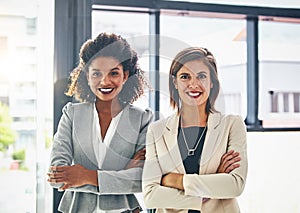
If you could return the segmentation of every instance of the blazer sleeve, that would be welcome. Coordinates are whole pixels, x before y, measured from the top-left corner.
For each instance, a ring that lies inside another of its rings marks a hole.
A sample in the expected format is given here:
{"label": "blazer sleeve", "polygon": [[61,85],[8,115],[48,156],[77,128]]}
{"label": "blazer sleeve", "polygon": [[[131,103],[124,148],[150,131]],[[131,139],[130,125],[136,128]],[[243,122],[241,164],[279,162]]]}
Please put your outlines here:
{"label": "blazer sleeve", "polygon": [[233,198],[239,196],[242,192],[244,188],[247,174],[248,163],[247,159],[246,136],[246,129],[243,121],[240,116],[231,116],[233,117],[232,121],[227,128],[229,132],[227,135],[225,134],[223,139],[228,140],[227,145],[227,150],[233,150],[240,153],[241,161],[239,162],[241,166],[228,173],[206,174],[202,175],[194,174],[185,174],[183,178],[183,183],[185,191],[185,195],[205,197],[215,199],[220,199]]}
{"label": "blazer sleeve", "polygon": [[[125,170],[114,171],[102,170],[98,170],[98,181],[99,185],[98,189],[100,194],[128,194],[137,193],[142,191],[141,183],[142,175],[142,168],[138,167],[139,168],[133,168]],[[142,116],[139,121],[140,123],[140,127],[137,139],[135,148],[135,152],[136,152],[145,147],[146,135],[148,128],[149,124],[153,121],[153,115],[151,110],[145,110],[142,114]]]}
{"label": "blazer sleeve", "polygon": [[155,129],[150,125],[147,135],[146,142],[146,159],[143,172],[143,177],[142,184],[144,200],[145,204],[147,208],[163,208],[186,209],[190,209],[201,210],[202,204],[202,198],[193,196],[185,195],[184,191],[173,188],[162,186],[160,184],[163,173],[161,169],[156,149],[154,133]]}
{"label": "blazer sleeve", "polygon": [[[74,110],[72,106],[72,103],[67,103],[62,110],[62,114],[61,118],[59,122],[57,131],[54,136],[50,158],[50,165],[53,166],[71,165],[73,160],[72,134],[72,128],[73,112]],[[56,188],[58,188],[63,184],[52,184],[50,185]]]}

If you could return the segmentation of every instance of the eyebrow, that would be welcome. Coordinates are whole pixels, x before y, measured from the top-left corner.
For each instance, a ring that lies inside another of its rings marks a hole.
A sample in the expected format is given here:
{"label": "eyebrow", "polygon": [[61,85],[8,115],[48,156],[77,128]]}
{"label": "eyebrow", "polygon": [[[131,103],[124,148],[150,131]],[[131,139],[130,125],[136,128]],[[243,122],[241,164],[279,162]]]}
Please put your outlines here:
{"label": "eyebrow", "polygon": [[196,74],[204,74],[202,73],[207,74],[210,72],[205,71],[201,71]]}
{"label": "eyebrow", "polygon": [[91,71],[99,71],[100,73],[100,70],[95,68],[92,68]]}
{"label": "eyebrow", "polygon": [[120,70],[120,68],[118,66],[113,68],[112,67],[111,71],[116,70]]}

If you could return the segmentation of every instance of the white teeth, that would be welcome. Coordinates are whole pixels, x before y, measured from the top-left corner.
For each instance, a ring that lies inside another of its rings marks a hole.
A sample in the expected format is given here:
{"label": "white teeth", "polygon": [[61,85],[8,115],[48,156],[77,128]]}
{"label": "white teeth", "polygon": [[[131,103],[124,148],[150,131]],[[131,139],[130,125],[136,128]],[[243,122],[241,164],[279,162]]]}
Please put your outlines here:
{"label": "white teeth", "polygon": [[196,97],[194,96],[199,96],[200,94],[200,92],[188,92],[188,95],[191,96]]}
{"label": "white teeth", "polygon": [[100,88],[100,91],[103,92],[110,92],[114,89],[110,88]]}

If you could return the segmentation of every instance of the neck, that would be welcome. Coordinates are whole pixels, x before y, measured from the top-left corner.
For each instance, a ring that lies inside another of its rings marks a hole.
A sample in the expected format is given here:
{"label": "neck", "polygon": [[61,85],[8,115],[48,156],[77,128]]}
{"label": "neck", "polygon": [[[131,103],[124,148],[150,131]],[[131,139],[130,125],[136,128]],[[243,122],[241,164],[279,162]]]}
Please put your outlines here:
{"label": "neck", "polygon": [[122,109],[122,108],[118,100],[114,100],[116,99],[109,101],[103,101],[97,98],[96,101],[96,107],[98,114],[102,114],[109,115],[112,117],[116,116]]}
{"label": "neck", "polygon": [[208,115],[205,111],[205,108],[198,106],[188,106],[184,105],[186,106],[182,106],[182,109],[180,113],[181,117],[181,126],[184,127],[195,126],[199,126],[203,127],[207,125],[207,121]]}

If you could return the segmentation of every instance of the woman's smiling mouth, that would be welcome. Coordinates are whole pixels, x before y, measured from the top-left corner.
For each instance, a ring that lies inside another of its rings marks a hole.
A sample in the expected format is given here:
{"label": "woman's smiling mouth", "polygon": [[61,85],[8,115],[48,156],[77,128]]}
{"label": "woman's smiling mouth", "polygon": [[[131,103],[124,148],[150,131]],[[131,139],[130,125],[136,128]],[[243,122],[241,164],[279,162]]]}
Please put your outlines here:
{"label": "woman's smiling mouth", "polygon": [[100,88],[97,90],[104,94],[109,94],[115,89],[111,88]]}
{"label": "woman's smiling mouth", "polygon": [[200,97],[201,93],[202,95],[202,92],[190,91],[186,93],[187,95],[193,98],[197,98]]}

